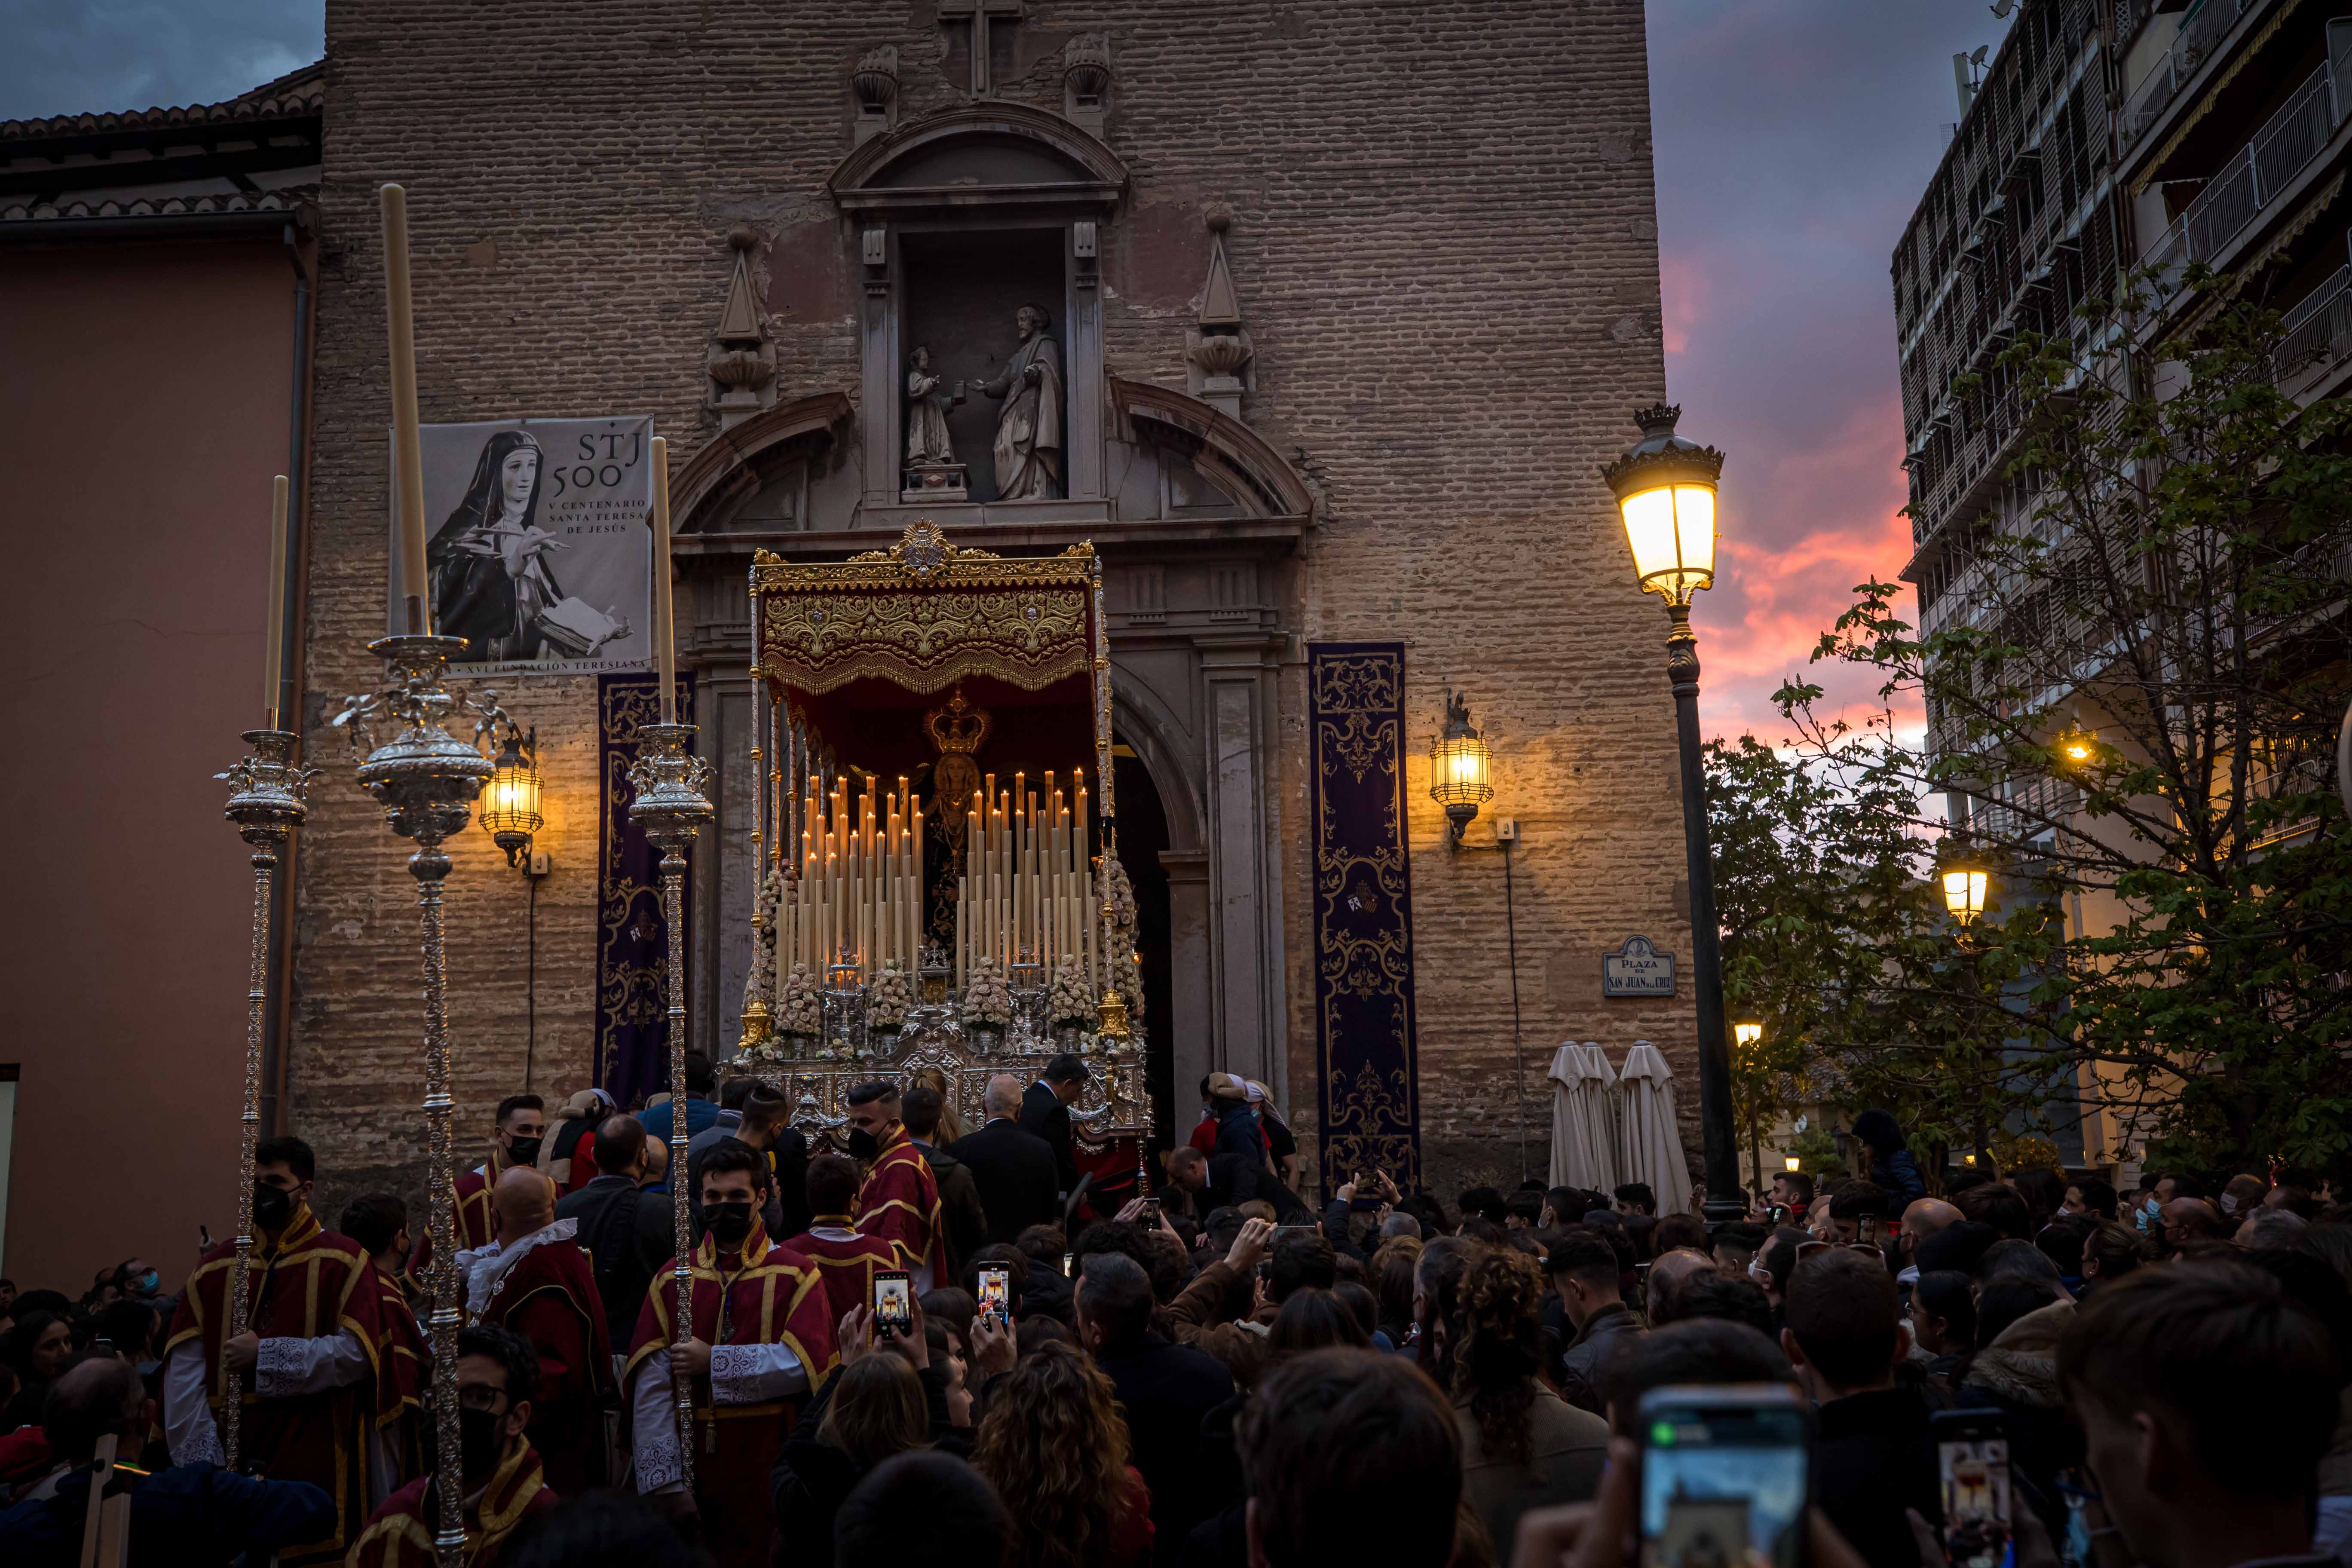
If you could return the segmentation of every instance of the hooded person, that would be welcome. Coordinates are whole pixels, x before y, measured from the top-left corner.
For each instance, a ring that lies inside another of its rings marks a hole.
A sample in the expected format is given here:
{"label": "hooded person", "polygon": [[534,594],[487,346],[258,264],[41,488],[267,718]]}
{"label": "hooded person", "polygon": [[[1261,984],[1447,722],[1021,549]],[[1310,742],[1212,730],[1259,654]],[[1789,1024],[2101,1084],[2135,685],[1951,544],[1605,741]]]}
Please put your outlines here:
{"label": "hooded person", "polygon": [[1893,1115],[1885,1110],[1875,1109],[1864,1111],[1853,1122],[1853,1135],[1871,1151],[1872,1165],[1867,1178],[1889,1195],[1890,1217],[1900,1215],[1910,1203],[1927,1195],[1925,1181]]}
{"label": "hooded person", "polygon": [[614,1394],[607,1318],[590,1258],[576,1238],[577,1220],[554,1218],[552,1184],[535,1170],[517,1167],[503,1173],[492,1194],[499,1235],[488,1248],[459,1253],[459,1269],[467,1283],[467,1313],[475,1321],[513,1331],[536,1349],[538,1381],[529,1392],[532,1413],[525,1432],[541,1458],[548,1484],[563,1496],[579,1495],[606,1483],[603,1413]]}

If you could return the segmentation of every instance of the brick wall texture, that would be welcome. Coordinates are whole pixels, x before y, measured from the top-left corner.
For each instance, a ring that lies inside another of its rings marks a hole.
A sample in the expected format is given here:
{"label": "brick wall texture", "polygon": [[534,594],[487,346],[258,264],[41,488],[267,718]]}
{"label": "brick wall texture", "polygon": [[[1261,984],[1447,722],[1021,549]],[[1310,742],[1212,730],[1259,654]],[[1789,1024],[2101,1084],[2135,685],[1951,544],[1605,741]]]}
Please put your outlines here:
{"label": "brick wall texture", "polygon": [[[1115,72],[1106,138],[1133,172],[1129,195],[1104,237],[1105,353],[1114,374],[1183,386],[1183,342],[1207,263],[1204,204],[1231,205],[1230,261],[1256,355],[1247,420],[1319,486],[1328,508],[1291,571],[1273,829],[1282,848],[1291,1093],[1305,1132],[1314,1106],[1303,642],[1328,638],[1405,641],[1423,1135],[1433,1186],[1518,1176],[1521,1120],[1533,1173],[1545,1172],[1549,1055],[1562,1038],[1659,1041],[1675,1066],[1687,1143],[1697,1147],[1681,838],[1662,611],[1637,593],[1599,466],[1631,439],[1630,409],[1664,393],[1643,9],[1639,0],[1433,0],[1426,5],[1206,0],[1139,6],[1031,0],[1007,96],[1060,110],[1062,46],[1074,33],[1108,34]],[[422,407],[426,421],[652,412],[684,461],[712,434],[702,361],[727,286],[731,224],[761,226],[783,396],[858,388],[855,237],[823,190],[851,142],[851,65],[876,44],[898,46],[901,122],[962,100],[924,0],[799,0],[743,5],[331,0],[305,719],[313,760],[328,762],[302,848],[289,1122],[318,1143],[330,1196],[389,1180],[414,1192],[421,1146],[416,921],[402,847],[348,779],[324,718],[376,673],[360,646],[384,620],[387,384],[375,186],[395,179],[410,188]],[[595,798],[593,681],[553,679],[516,692],[545,746],[552,875],[537,894],[535,987],[525,989],[526,882],[470,827],[447,889],[461,1149],[486,1134],[488,1106],[523,1074],[559,1095],[586,1083],[593,1013]],[[1425,789],[1444,687],[1463,689],[1497,752],[1498,793],[1457,854]],[[1600,954],[1636,931],[1685,955],[1685,989],[1672,1005],[1601,1001]],[[1512,817],[1521,1050],[1516,1062],[1496,817]]]}

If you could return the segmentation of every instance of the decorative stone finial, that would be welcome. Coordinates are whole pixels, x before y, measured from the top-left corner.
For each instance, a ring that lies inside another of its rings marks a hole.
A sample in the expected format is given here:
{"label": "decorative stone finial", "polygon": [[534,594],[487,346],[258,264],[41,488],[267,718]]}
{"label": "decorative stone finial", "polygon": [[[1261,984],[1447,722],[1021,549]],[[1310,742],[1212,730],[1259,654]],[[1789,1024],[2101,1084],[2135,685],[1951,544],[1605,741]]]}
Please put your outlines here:
{"label": "decorative stone finial", "polygon": [[1208,203],[1203,209],[1203,222],[1212,233],[1222,235],[1229,230],[1233,220],[1233,211],[1229,203],[1220,200]]}
{"label": "decorative stone finial", "polygon": [[751,252],[758,247],[761,238],[760,232],[754,226],[747,222],[737,224],[730,228],[727,237],[729,245],[738,252]]}
{"label": "decorative stone finial", "polygon": [[898,92],[898,59],[896,46],[885,44],[869,50],[860,58],[852,74],[852,87],[858,99],[862,113],[880,117],[887,115]]}

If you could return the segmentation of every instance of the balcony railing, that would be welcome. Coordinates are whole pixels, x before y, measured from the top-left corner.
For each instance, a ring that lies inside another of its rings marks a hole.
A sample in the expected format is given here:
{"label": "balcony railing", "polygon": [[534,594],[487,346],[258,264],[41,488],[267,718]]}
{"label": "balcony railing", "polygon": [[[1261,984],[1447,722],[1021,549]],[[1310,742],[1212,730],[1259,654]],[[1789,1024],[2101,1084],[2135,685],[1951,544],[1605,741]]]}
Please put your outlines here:
{"label": "balcony railing", "polygon": [[2238,19],[2263,0],[2206,0],[2185,17],[2179,32],[2162,60],[2131,94],[2121,121],[2123,144],[2127,147],[2144,134]]}
{"label": "balcony railing", "polygon": [[2352,64],[2339,41],[2337,51],[2281,107],[2245,146],[2211,176],[2200,195],[2147,251],[2142,264],[2157,270],[2168,288],[2189,262],[2210,262],[2316,157],[2343,121],[2348,100],[2344,88],[2352,77]]}
{"label": "balcony railing", "polygon": [[2298,380],[2309,372],[2341,360],[2352,350],[2352,264],[2340,268],[2317,289],[2284,316],[2282,338],[2273,353],[2273,377],[2284,385]]}

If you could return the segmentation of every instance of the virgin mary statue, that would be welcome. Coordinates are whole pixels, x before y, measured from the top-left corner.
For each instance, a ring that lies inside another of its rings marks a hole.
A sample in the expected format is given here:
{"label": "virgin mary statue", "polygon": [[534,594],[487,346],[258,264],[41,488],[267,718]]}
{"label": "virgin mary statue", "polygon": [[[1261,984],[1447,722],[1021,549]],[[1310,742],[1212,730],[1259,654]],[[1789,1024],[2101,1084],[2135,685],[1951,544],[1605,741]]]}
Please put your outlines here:
{"label": "virgin mary statue", "polygon": [[464,499],[428,544],[436,631],[469,638],[463,662],[498,662],[539,658],[546,643],[538,616],[564,597],[547,563],[549,552],[564,546],[536,524],[541,449],[531,434],[500,430],[485,444]]}

